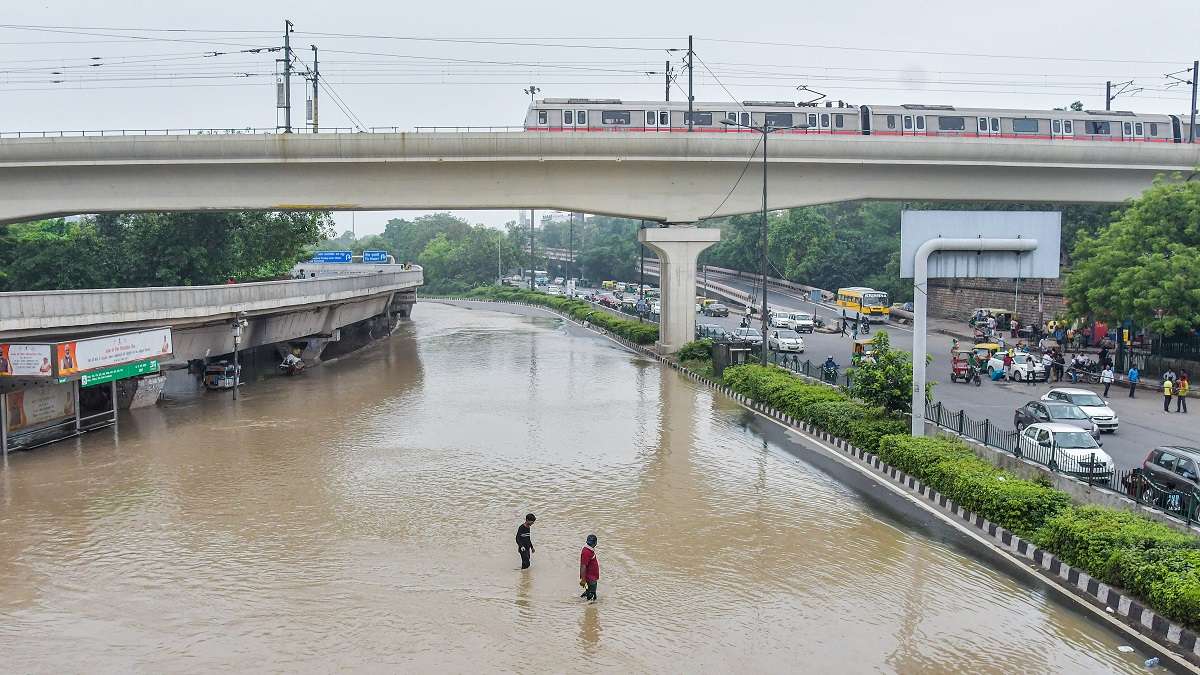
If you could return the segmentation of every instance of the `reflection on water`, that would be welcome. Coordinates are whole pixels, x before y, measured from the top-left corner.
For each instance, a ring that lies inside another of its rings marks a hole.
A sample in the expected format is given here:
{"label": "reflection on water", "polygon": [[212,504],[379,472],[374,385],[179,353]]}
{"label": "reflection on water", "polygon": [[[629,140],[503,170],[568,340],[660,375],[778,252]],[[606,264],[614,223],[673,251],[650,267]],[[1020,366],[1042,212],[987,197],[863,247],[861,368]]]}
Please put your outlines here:
{"label": "reflection on water", "polygon": [[[0,478],[0,645],[6,670],[35,672],[224,670],[599,671],[1056,672],[1134,672],[1143,656],[1117,654],[1118,638],[988,565],[877,512],[855,493],[756,433],[733,404],[599,338],[566,333],[556,320],[421,304],[414,320],[387,343],[295,378],[273,378],[246,388],[240,401],[215,393],[185,396],[123,418],[120,428],[11,458]],[[578,599],[578,554],[587,533],[598,534],[602,575],[598,604]],[[533,568],[521,572],[512,534],[526,511],[535,511]]]}

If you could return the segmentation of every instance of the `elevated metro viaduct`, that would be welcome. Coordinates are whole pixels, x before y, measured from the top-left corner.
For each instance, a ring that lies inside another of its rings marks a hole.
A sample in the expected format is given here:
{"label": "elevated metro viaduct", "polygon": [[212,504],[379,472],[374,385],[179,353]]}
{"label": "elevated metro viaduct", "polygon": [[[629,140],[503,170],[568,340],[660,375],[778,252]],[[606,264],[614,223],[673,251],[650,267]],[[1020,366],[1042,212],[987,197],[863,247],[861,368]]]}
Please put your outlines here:
{"label": "elevated metro viaduct", "polygon": [[[639,236],[663,261],[663,316],[660,349],[673,352],[694,333],[693,294],[697,253],[719,240],[718,230],[694,228],[695,222],[709,217],[755,212],[761,208],[762,185],[758,166],[750,166],[758,149],[757,135],[713,133],[665,134],[622,132],[587,134],[498,133],[426,133],[68,137],[0,139],[0,224],[77,213],[141,211],[288,209],[497,209],[544,208],[614,215],[656,221],[661,227],[639,231]],[[1200,163],[1198,145],[963,138],[784,135],[771,139],[770,210],[855,199],[990,201],[1116,202],[1137,195],[1159,174],[1190,171]]]}

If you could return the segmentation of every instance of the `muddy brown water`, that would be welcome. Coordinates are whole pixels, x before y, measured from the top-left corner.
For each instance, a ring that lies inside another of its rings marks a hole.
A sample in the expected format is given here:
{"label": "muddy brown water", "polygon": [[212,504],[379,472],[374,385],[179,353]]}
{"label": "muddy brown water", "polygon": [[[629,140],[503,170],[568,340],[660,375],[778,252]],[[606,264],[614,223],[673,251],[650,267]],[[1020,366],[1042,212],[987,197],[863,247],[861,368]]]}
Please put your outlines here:
{"label": "muddy brown water", "polygon": [[[402,671],[407,672],[697,672],[1096,673],[1141,671],[1144,654],[1117,652],[1121,638],[1037,586],[885,511],[749,426],[740,407],[658,365],[553,320],[424,303],[392,339],[294,378],[270,378],[248,385],[236,403],[226,394],[187,393],[123,417],[120,427],[10,457],[0,476],[0,666],[6,672]],[[600,601],[585,605],[577,589],[578,551],[588,533],[599,535]],[[533,569],[521,572],[513,534],[525,511],[535,511]]]}

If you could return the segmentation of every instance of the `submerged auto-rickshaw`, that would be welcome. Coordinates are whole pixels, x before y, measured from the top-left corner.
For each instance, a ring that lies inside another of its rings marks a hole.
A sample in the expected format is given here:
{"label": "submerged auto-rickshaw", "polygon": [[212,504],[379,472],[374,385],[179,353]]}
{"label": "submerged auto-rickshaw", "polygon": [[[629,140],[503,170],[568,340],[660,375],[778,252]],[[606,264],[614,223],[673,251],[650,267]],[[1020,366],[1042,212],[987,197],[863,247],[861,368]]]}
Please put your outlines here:
{"label": "submerged auto-rickshaw", "polygon": [[203,376],[203,383],[206,388],[211,390],[232,389],[236,384],[240,384],[239,374],[241,369],[241,365],[235,365],[226,361],[220,361],[206,366]]}

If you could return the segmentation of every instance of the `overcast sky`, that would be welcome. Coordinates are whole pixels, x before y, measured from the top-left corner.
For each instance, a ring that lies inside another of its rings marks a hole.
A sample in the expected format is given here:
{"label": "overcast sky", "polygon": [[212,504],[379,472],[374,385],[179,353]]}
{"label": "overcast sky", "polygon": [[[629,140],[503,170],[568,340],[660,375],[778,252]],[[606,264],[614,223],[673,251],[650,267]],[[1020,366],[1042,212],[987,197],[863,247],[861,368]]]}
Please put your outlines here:
{"label": "overcast sky", "polygon": [[[0,23],[41,29],[0,28],[0,131],[193,127],[275,127],[275,53],[244,51],[281,45],[284,18],[295,22],[292,47],[305,66],[311,65],[311,43],[320,47],[320,71],[331,87],[321,93],[321,127],[382,126],[521,125],[529,99],[521,90],[534,83],[544,96],[662,100],[664,61],[680,64],[689,33],[696,35],[696,100],[799,100],[801,85],[856,104],[946,103],[960,106],[1054,108],[1080,100],[1090,109],[1104,107],[1104,81],[1131,81],[1144,91],[1119,98],[1114,108],[1181,114],[1189,107],[1187,86],[1168,88],[1163,74],[1187,68],[1200,54],[1200,3],[1195,0],[1062,3],[1015,0],[982,3],[957,0],[768,3],[762,14],[739,2],[638,3],[504,2],[469,0],[441,3],[386,0],[294,1],[286,4],[222,0],[193,3],[138,0],[9,2]],[[356,216],[358,234],[378,232],[394,213],[364,212]],[[293,79],[294,125],[304,124],[305,80]],[[496,225],[515,218],[514,212],[464,212],[473,221]],[[685,74],[671,96],[684,99]],[[350,228],[350,215],[338,214],[339,229]]]}

